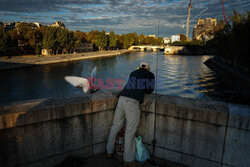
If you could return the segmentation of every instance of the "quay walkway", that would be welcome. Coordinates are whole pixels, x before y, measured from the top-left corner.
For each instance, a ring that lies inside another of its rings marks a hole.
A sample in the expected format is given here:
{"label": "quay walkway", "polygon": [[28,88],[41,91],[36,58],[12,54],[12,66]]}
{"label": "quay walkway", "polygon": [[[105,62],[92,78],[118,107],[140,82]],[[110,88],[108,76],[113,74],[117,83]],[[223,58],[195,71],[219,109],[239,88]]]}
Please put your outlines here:
{"label": "quay walkway", "polygon": [[130,52],[132,52],[128,50],[116,50],[112,51],[108,51],[90,52],[85,53],[67,54],[69,55],[64,54],[49,56],[42,56],[38,57],[34,56],[22,56],[4,57],[0,57],[0,71],[2,70],[6,70],[19,68],[30,67],[39,65],[48,64],[58,63],[72,61],[90,59],[104,57],[115,56]]}

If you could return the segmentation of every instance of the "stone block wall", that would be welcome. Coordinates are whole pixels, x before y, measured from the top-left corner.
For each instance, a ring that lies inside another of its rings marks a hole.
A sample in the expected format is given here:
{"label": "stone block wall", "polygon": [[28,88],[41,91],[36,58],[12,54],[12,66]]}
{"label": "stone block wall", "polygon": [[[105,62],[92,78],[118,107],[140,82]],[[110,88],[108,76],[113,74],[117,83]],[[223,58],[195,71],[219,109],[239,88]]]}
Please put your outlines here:
{"label": "stone block wall", "polygon": [[[110,127],[112,123],[114,110],[117,103],[116,93],[106,93],[98,92],[88,97],[84,96],[67,99],[44,99],[22,102],[4,106],[0,106],[0,166],[53,166],[71,155],[83,157],[89,157],[100,153],[104,153]],[[141,104],[141,120],[137,131],[137,135],[141,135],[144,142],[152,154],[160,158],[189,166],[200,167],[213,167],[221,166],[230,167],[235,166],[246,167],[250,162],[249,158],[250,156],[250,131],[250,107],[240,105],[178,97],[152,94],[145,96],[144,104]],[[155,139],[155,147],[153,147],[153,139]]]}
{"label": "stone block wall", "polygon": [[77,97],[70,99],[43,99],[18,103],[6,106],[0,106],[0,166],[6,167],[13,166],[53,166],[59,163],[69,156],[89,157],[101,153],[105,151],[106,142],[111,124],[112,124],[113,114],[117,101],[111,94],[104,94],[100,93],[87,97],[88,96]]}
{"label": "stone block wall", "polygon": [[[146,97],[141,107],[142,113],[140,125],[137,133],[142,136],[144,141],[153,155],[153,134],[155,134],[155,142],[154,155],[157,157],[192,167],[219,167],[223,166],[228,167],[247,167],[250,163],[250,142],[250,133],[249,129],[250,125],[250,106],[203,100],[193,99],[163,95],[151,95]],[[156,107],[155,104],[155,98],[156,102]]]}

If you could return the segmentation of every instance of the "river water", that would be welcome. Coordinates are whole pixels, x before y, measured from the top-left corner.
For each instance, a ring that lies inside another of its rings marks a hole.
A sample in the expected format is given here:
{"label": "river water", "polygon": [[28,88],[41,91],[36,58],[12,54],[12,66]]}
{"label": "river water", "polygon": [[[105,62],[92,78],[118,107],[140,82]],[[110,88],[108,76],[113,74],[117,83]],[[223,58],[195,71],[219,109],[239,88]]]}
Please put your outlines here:
{"label": "river water", "polygon": [[[68,75],[77,76],[89,77],[92,69],[95,65],[97,68],[97,79],[102,80],[106,84],[107,79],[115,79],[121,81],[125,81],[122,85],[124,86],[131,71],[135,70],[139,66],[140,62],[145,61],[151,65],[151,71],[156,74],[157,57],[157,53],[149,52],[135,52],[114,57],[104,58],[63,63],[39,66],[31,68],[27,68],[5,71],[0,71],[1,80],[0,85],[0,104],[2,104],[24,100],[54,97],[69,97],[82,95],[81,89],[73,87],[64,80],[64,76]],[[227,101],[237,103],[242,103],[241,95],[226,83],[213,72],[203,64],[208,59],[212,57],[206,55],[200,56],[169,56],[163,54],[163,52],[159,52],[158,54],[157,93],[178,96],[211,100]],[[119,88],[117,83],[114,88]]]}

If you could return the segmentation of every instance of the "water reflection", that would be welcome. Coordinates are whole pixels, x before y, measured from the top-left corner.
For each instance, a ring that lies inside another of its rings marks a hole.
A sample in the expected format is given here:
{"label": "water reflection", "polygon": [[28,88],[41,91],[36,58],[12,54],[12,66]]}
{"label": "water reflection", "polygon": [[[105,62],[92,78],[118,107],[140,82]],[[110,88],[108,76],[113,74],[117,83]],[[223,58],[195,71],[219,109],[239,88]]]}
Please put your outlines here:
{"label": "water reflection", "polygon": [[[110,78],[115,79],[121,79],[126,81],[131,71],[135,70],[142,61],[146,61],[150,64],[152,72],[156,73],[157,54],[152,52],[136,52],[134,53],[121,55],[121,56],[73,62],[48,65],[38,67],[6,71],[1,71],[0,74],[1,78],[5,78],[0,83],[0,103],[5,103],[38,98],[53,97],[69,97],[82,94],[81,90],[73,87],[64,81],[64,76],[69,75],[84,77],[89,77],[94,66],[97,66],[97,78],[102,79],[105,81]],[[211,100],[211,99],[241,103],[245,103],[241,99],[241,95],[235,91],[202,63],[212,56],[169,56],[165,55],[161,52],[158,53],[158,86],[157,93],[173,95],[185,97],[206,99]]]}

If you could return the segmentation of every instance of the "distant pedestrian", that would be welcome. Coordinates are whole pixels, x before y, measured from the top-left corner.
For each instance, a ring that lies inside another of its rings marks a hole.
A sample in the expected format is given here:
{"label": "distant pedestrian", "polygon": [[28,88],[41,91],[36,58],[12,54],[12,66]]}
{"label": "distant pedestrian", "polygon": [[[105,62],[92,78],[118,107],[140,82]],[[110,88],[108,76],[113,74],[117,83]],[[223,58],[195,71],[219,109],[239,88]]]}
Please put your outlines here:
{"label": "distant pedestrian", "polygon": [[124,151],[123,158],[125,163],[128,166],[133,164],[135,160],[135,134],[140,120],[140,116],[139,103],[142,103],[144,98],[144,94],[149,94],[153,92],[155,83],[155,78],[154,74],[150,71],[150,67],[148,63],[142,62],[139,68],[131,73],[128,81],[126,85],[122,91],[118,95],[119,99],[115,112],[112,127],[111,127],[106,149],[107,149],[107,158],[111,158],[114,151],[115,140],[117,135],[119,131],[123,126],[126,120],[125,138],[124,147]]}

